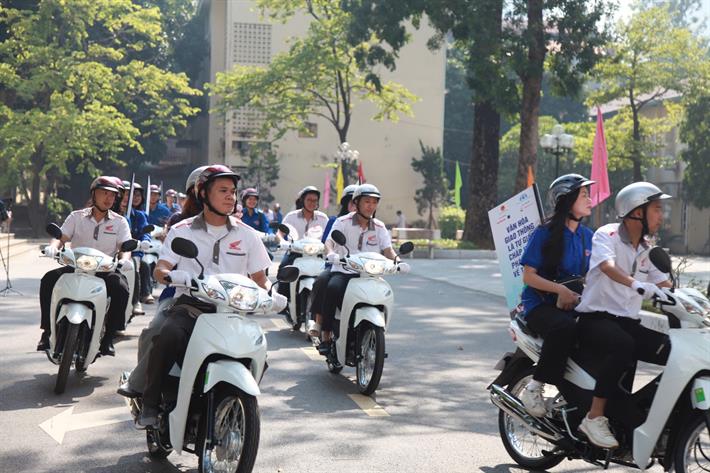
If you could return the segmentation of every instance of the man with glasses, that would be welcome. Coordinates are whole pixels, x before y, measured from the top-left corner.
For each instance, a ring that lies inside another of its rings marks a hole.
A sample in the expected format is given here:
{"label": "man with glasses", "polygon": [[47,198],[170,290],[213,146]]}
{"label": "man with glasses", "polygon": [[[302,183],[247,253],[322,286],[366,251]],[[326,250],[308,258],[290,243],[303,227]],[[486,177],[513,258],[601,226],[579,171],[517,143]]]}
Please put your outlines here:
{"label": "man with glasses", "polygon": [[[122,244],[132,238],[127,220],[120,215],[111,210],[117,198],[120,200],[123,189],[122,181],[118,178],[109,176],[100,176],[93,181],[90,188],[92,206],[84,209],[72,212],[66,219],[61,227],[62,235],[61,240],[53,239],[44,250],[44,255],[54,259],[63,244],[70,241],[74,248],[83,247],[93,248],[113,257],[119,250]],[[112,341],[116,331],[124,329],[124,315],[129,296],[129,288],[125,276],[118,272],[103,272],[95,275],[105,281],[108,296],[111,301],[107,312],[105,333],[100,344],[100,354],[114,356],[115,352]],[[48,351],[51,326],[50,307],[53,288],[61,275],[75,271],[69,265],[47,272],[41,280],[40,287],[41,327],[43,331],[40,341],[37,346],[37,351]],[[120,254],[122,266],[132,266],[131,253],[127,252]]]}
{"label": "man with glasses", "polygon": [[[388,258],[394,260],[396,255],[392,245],[390,235],[382,221],[375,218],[375,214],[381,197],[379,190],[373,184],[361,184],[353,194],[353,200],[356,210],[335,220],[331,231],[338,230],[344,234],[350,254],[355,254],[363,252],[379,252]],[[333,264],[331,270],[333,274],[327,285],[320,310],[312,310],[321,316],[316,322],[320,326],[322,341],[319,347],[321,354],[329,353],[332,343],[333,329],[336,311],[341,305],[349,280],[360,275],[343,267],[339,262],[341,257],[346,255],[347,251],[344,247],[339,245],[329,236],[325,243],[327,255],[326,259]],[[400,272],[408,272],[410,266],[406,263],[400,263]]]}

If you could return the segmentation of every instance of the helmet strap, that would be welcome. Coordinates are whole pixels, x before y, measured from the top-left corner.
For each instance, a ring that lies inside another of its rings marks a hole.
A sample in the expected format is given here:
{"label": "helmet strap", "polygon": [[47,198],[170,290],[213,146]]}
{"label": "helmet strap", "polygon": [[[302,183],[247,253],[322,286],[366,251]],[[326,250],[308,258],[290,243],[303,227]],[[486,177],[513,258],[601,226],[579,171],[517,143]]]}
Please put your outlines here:
{"label": "helmet strap", "polygon": [[636,217],[629,215],[626,218],[633,220],[640,221],[642,224],[642,237],[648,235],[650,231],[648,225],[647,219],[646,208],[647,204],[646,204],[641,207],[642,213],[642,217]]}
{"label": "helmet strap", "polygon": [[576,217],[570,212],[567,217],[572,220],[576,222],[580,222],[585,218],[583,217],[576,218],[578,217]]}

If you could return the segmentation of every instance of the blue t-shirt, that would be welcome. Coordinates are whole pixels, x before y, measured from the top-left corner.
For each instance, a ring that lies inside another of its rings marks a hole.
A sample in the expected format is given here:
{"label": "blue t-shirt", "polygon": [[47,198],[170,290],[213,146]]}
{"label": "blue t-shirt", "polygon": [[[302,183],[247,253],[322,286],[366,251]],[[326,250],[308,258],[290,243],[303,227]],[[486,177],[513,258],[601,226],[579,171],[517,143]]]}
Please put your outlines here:
{"label": "blue t-shirt", "polygon": [[171,213],[167,206],[163,202],[158,202],[155,208],[151,210],[148,216],[148,222],[159,227],[163,227],[167,222],[171,214]]}
{"label": "blue t-shirt", "polygon": [[[539,275],[550,280],[556,280],[576,276],[584,276],[589,267],[589,262],[591,254],[593,231],[585,226],[580,224],[574,233],[565,227],[563,231],[563,255],[557,274],[552,275],[544,274],[542,249],[550,234],[549,228],[543,225],[537,227],[528,243],[520,261],[520,266],[529,266],[536,269]],[[542,303],[554,304],[554,295],[546,294],[526,285],[522,293],[522,303],[526,314]]]}
{"label": "blue t-shirt", "polygon": [[[131,209],[129,224],[131,231],[132,238],[141,241],[151,241],[151,235],[148,233],[142,233],[142,229],[148,224],[148,220],[144,211],[133,209]],[[135,251],[131,253],[133,256],[142,257],[144,252],[140,251]]]}
{"label": "blue t-shirt", "polygon": [[262,211],[258,209],[254,209],[253,214],[249,216],[249,211],[246,207],[243,210],[242,222],[248,225],[258,231],[264,233],[271,234],[272,230],[270,229],[268,219]]}

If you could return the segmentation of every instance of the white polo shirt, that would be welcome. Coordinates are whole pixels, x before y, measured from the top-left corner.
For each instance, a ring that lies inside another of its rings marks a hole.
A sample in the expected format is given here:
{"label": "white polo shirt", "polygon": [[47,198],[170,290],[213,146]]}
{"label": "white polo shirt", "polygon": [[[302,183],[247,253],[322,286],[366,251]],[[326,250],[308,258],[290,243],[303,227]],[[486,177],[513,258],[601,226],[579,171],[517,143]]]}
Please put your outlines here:
{"label": "white polo shirt", "polygon": [[[333,230],[339,230],[346,236],[346,244],[351,254],[356,254],[364,252],[376,252],[381,253],[386,249],[392,247],[391,237],[383,222],[377,219],[370,219],[368,227],[363,230],[359,223],[360,218],[355,211],[336,219],[333,224],[330,235],[332,235]],[[335,252],[341,256],[347,256],[347,251],[344,247],[339,245],[329,236],[327,240],[331,242]],[[350,273],[354,271],[347,270],[338,264],[332,266],[331,270],[337,272]]]}
{"label": "white polo shirt", "polygon": [[[159,259],[167,262],[195,276],[200,275],[200,267],[194,259],[184,258],[174,253],[171,248],[172,241],[178,236],[190,240],[197,246],[198,252],[197,258],[204,267],[204,274],[234,273],[246,275],[253,274],[266,269],[270,266],[271,261],[258,233],[250,227],[233,217],[229,217],[226,226],[215,227],[206,223],[202,213],[196,216],[182,221],[174,225],[169,231],[162,247]],[[177,288],[176,296],[189,293],[185,288]]]}
{"label": "white polo shirt", "polygon": [[328,216],[323,212],[316,210],[311,220],[306,220],[302,209],[291,211],[285,216],[282,221],[283,224],[292,226],[296,231],[296,235],[293,235],[293,239],[296,240],[309,236],[320,239],[328,223]]}
{"label": "white polo shirt", "polygon": [[592,247],[589,271],[586,276],[586,285],[582,295],[581,303],[574,310],[584,313],[602,311],[618,316],[639,319],[643,298],[635,290],[614,281],[602,272],[600,266],[605,261],[614,261],[615,266],[640,282],[649,282],[657,284],[669,279],[668,275],[659,271],[651,262],[649,258],[650,242],[645,239],[634,249],[624,226],[618,223],[601,226],[594,234],[592,241]]}
{"label": "white polo shirt", "polygon": [[93,207],[74,211],[68,215],[61,228],[62,234],[68,237],[72,248],[85,247],[93,248],[113,257],[119,251],[122,244],[131,239],[131,234],[127,219],[109,209],[105,218],[98,222],[94,218],[92,211]]}

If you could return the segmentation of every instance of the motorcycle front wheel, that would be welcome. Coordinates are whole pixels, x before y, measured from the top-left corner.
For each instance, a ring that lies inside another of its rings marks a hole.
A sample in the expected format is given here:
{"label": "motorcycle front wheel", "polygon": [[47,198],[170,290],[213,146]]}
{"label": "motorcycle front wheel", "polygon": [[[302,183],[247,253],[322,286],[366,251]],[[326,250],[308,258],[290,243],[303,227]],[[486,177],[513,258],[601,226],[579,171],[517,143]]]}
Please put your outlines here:
{"label": "motorcycle front wheel", "polygon": [[[198,438],[199,473],[248,473],[252,471],[257,454],[260,435],[260,415],[256,398],[231,385],[221,384],[217,389],[213,404],[213,412],[205,414],[200,422],[200,430]],[[212,416],[213,428],[212,442],[207,442],[206,436],[208,416]]]}
{"label": "motorcycle front wheel", "polygon": [[65,390],[69,373],[76,350],[79,328],[79,326],[75,324],[67,323],[66,327],[64,340],[60,364],[54,390],[55,394],[62,394]]}
{"label": "motorcycle front wheel", "polygon": [[384,329],[369,322],[365,321],[359,328],[359,334],[358,355],[356,369],[356,376],[359,390],[364,395],[370,395],[376,390],[379,384],[383,370],[385,355],[385,340]]}
{"label": "motorcycle front wheel", "polygon": [[[504,446],[509,455],[518,465],[531,470],[546,470],[557,465],[564,459],[564,455],[545,455],[543,451],[549,452],[554,450],[555,446],[531,431],[526,426],[500,409],[499,414],[499,433]],[[508,391],[517,398],[532,378],[534,367],[530,368],[521,372],[513,378],[508,386]]]}
{"label": "motorcycle front wheel", "polygon": [[686,426],[679,437],[674,455],[675,473],[681,473],[704,472],[710,471],[710,429],[703,415],[698,415],[690,422]]}
{"label": "motorcycle front wheel", "polygon": [[297,295],[298,299],[296,319],[292,326],[293,331],[300,332],[301,327],[308,319],[310,313],[311,307],[311,300],[310,296],[311,292],[308,290],[303,290]]}

